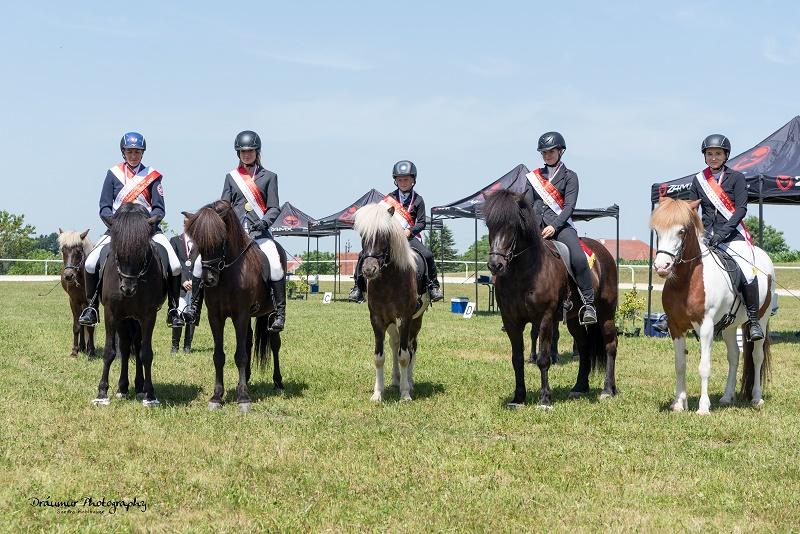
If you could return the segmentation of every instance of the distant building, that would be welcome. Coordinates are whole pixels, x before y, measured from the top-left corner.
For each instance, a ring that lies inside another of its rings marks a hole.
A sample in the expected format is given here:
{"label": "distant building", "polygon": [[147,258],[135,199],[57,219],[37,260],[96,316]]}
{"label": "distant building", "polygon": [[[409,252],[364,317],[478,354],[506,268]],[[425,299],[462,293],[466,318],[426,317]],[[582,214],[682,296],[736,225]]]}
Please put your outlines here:
{"label": "distant building", "polygon": [[344,276],[352,276],[354,272],[355,266],[358,259],[359,253],[357,252],[349,252],[347,253],[341,253],[337,254],[337,262],[340,266],[340,274]]}
{"label": "distant building", "polygon": [[[651,250],[647,243],[637,239],[621,239],[619,242],[619,249],[620,261],[642,260],[649,261],[649,251]],[[617,240],[613,239],[598,239],[614,257],[616,254]],[[655,250],[653,250],[653,258],[655,255]]]}

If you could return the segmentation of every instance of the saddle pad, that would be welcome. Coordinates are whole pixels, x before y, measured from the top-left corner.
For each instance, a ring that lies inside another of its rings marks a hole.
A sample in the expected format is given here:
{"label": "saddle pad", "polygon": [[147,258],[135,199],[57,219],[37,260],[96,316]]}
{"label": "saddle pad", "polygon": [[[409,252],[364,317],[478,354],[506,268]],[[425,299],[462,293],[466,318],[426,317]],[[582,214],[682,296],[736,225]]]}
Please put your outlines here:
{"label": "saddle pad", "polygon": [[728,273],[734,292],[738,293],[745,280],[744,276],[738,263],[726,252],[718,248],[712,251],[712,253],[723,266],[725,271]]}

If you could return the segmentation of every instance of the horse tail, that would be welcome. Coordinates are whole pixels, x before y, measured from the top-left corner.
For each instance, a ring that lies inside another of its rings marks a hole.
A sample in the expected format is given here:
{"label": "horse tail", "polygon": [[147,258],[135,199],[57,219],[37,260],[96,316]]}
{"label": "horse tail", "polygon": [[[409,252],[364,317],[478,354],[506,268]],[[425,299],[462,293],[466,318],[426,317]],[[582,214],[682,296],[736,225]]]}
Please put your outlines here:
{"label": "horse tail", "polygon": [[263,315],[256,318],[254,337],[254,349],[259,369],[263,370],[268,367],[272,348],[271,338],[272,334],[269,329],[269,315]]}
{"label": "horse tail", "polygon": [[[754,384],[755,374],[753,355],[754,349],[754,342],[745,339],[743,346],[743,372],[741,382],[741,393],[744,399],[748,401],[752,400],[752,393]],[[763,346],[764,359],[760,371],[760,380],[763,388],[771,373],[771,351],[769,337],[769,328],[767,325]]]}
{"label": "horse tail", "polygon": [[589,325],[587,334],[589,339],[590,359],[591,371],[601,370],[604,371],[606,367],[606,355],[605,342],[603,338],[600,322],[595,324]]}

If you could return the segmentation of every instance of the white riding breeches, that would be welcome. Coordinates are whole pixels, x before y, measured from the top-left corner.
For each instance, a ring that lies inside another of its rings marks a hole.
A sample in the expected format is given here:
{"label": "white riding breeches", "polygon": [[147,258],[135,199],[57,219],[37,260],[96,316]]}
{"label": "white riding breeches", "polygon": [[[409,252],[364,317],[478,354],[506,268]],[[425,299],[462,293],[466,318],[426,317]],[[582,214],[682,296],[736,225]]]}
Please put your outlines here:
{"label": "white riding breeches", "polygon": [[[270,267],[270,280],[277,281],[283,278],[284,274],[281,264],[280,257],[275,242],[269,238],[255,239],[255,241],[261,251],[268,259]],[[193,277],[200,278],[202,274],[202,258],[199,254],[195,261],[192,272]]]}
{"label": "white riding breeches", "polygon": [[255,240],[260,249],[266,256],[269,261],[270,269],[270,279],[273,281],[279,281],[284,275],[281,264],[280,257],[275,242],[271,239],[265,238]]}
{"label": "white riding breeches", "polygon": [[[169,258],[170,269],[173,276],[179,276],[181,272],[181,266],[180,261],[165,235],[162,233],[157,233],[150,239],[165,249]],[[84,265],[87,272],[91,274],[95,274],[98,261],[103,248],[108,245],[111,241],[110,235],[103,235],[92,251],[87,257]]]}
{"label": "white riding breeches", "polygon": [[751,283],[756,275],[754,249],[745,240],[738,240],[720,244],[719,248],[726,252],[734,259],[744,275],[747,283]]}

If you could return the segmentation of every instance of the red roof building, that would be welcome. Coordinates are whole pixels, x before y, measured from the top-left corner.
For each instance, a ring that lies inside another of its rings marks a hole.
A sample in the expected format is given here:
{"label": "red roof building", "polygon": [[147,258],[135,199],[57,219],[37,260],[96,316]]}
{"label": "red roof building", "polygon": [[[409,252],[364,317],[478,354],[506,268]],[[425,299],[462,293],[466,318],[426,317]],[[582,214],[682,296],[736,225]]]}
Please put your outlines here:
{"label": "red roof building", "polygon": [[[642,260],[649,261],[649,251],[651,250],[647,243],[637,239],[621,239],[619,242],[619,247],[620,261]],[[617,240],[613,239],[598,239],[614,257],[616,254]],[[653,256],[655,256],[655,250],[653,250]]]}

